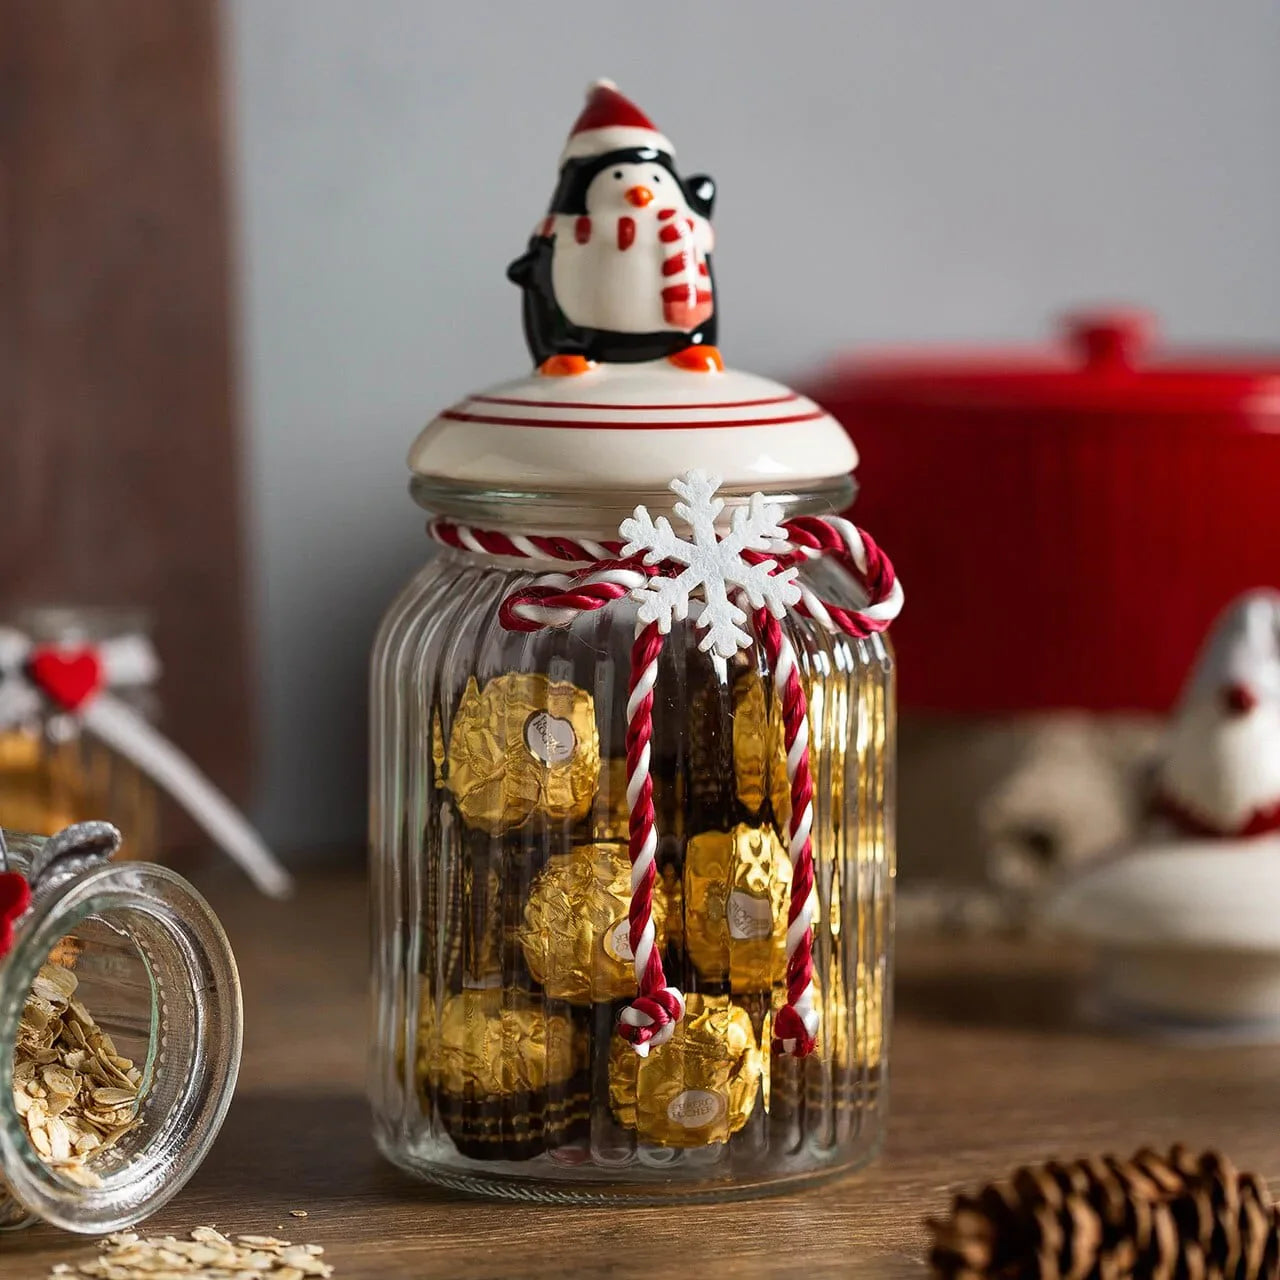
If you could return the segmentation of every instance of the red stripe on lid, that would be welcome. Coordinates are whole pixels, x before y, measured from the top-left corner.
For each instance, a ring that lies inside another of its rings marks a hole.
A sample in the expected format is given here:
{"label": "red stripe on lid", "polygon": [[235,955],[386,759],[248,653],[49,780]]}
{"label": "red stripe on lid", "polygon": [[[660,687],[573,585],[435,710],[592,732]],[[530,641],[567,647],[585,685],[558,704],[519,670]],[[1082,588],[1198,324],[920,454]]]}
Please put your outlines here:
{"label": "red stripe on lid", "polygon": [[[448,410],[439,415],[444,420],[516,427],[588,430],[690,430],[774,426],[812,421],[827,416],[823,409],[815,409],[809,412],[772,418],[712,420],[707,421],[692,419],[669,421],[531,419],[474,414],[456,410]],[[683,406],[687,410],[699,406]]]}
{"label": "red stripe on lid", "polygon": [[[631,411],[662,411],[687,412],[692,409],[709,410],[766,406],[793,402],[800,398],[798,393],[792,392],[784,395],[747,400],[691,404],[687,402],[675,403],[630,403],[608,404],[609,409]],[[529,408],[591,411],[601,409],[602,405],[585,402],[537,401],[525,399],[484,395],[473,395],[463,402],[505,405]],[[460,408],[455,408],[449,412],[463,412]]]}

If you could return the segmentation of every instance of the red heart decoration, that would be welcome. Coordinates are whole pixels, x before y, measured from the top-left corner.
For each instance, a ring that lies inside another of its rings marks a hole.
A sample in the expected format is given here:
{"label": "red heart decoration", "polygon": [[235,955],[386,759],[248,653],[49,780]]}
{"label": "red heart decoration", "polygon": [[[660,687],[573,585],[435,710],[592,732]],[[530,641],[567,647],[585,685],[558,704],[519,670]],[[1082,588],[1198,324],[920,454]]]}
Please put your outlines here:
{"label": "red heart decoration", "polygon": [[32,681],[55,703],[64,711],[74,711],[98,692],[104,680],[101,661],[93,648],[71,649],[49,647],[35,649],[27,664],[28,673]]}
{"label": "red heart decoration", "polygon": [[14,924],[25,912],[30,904],[31,896],[29,884],[23,876],[16,872],[0,872],[0,957],[5,956],[12,947]]}

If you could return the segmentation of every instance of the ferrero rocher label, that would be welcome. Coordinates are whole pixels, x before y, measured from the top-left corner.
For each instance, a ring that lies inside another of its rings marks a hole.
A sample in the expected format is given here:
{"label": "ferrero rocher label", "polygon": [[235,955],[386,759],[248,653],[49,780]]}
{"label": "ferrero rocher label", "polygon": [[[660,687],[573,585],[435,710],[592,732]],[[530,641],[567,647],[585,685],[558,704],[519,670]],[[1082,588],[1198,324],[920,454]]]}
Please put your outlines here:
{"label": "ferrero rocher label", "polygon": [[708,832],[692,837],[687,844],[683,880],[684,946],[703,980],[728,981],[733,992],[764,992],[785,976],[785,942],[788,901],[792,876],[789,855],[772,828],[739,825],[729,832]]}
{"label": "ferrero rocher label", "polygon": [[767,796],[771,801],[774,816],[780,828],[789,823],[791,808],[786,763],[785,731],[780,700],[775,692],[755,673],[736,683],[734,694],[733,747],[735,776],[739,801],[751,812],[759,813]]}
{"label": "ferrero rocher label", "polygon": [[526,995],[495,988],[463,991],[445,1000],[438,1024],[427,1013],[421,1021],[418,1062],[420,1078],[450,1094],[497,1099],[517,1093],[533,1093],[568,1080],[576,1068],[575,1031],[567,1018],[545,1014],[539,1004]]}
{"label": "ferrero rocher label", "polygon": [[494,835],[523,825],[537,814],[551,822],[579,821],[589,814],[598,783],[600,756],[593,700],[587,691],[539,674],[508,674],[491,679],[481,690],[474,678],[468,682],[454,717],[448,748],[449,785],[467,824]]}
{"label": "ferrero rocher label", "polygon": [[[635,985],[628,916],[631,895],[630,866],[626,845],[619,843],[599,843],[578,847],[569,854],[552,858],[536,878],[530,891],[519,936],[529,970],[550,997],[580,1003],[607,1001],[635,994]],[[667,909],[660,883],[655,886],[652,914],[657,947],[665,946]]]}
{"label": "ferrero rocher label", "polygon": [[620,1124],[635,1130],[640,1140],[670,1147],[698,1147],[725,1141],[746,1124],[759,1096],[764,1058],[747,1011],[726,998],[691,994],[686,997],[686,1012],[670,1040],[644,1058],[619,1037],[610,1050],[610,1103]]}

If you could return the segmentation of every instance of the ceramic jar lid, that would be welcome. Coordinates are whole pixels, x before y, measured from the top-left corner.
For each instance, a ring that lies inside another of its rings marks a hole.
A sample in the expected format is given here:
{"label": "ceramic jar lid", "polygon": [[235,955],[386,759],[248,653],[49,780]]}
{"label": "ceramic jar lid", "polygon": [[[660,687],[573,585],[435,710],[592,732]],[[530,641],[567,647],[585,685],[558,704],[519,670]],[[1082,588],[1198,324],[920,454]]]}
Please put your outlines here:
{"label": "ceramic jar lid", "polygon": [[915,408],[924,415],[937,408],[992,411],[1048,411],[1084,414],[1239,414],[1244,428],[1247,414],[1280,415],[1280,357],[1273,353],[1225,353],[1165,348],[1159,342],[1157,319],[1150,313],[1131,306],[1069,313],[1059,321],[1059,341],[1040,347],[947,349],[868,353],[839,364],[832,375],[847,393],[864,402]]}
{"label": "ceramic jar lid", "polygon": [[726,486],[772,487],[846,474],[856,466],[857,454],[839,424],[811,400],[769,379],[731,370],[704,375],[690,374],[661,361],[636,364],[608,364],[573,380],[532,375],[471,396],[439,414],[417,438],[408,457],[414,474],[495,487],[663,489],[678,468],[698,468],[719,475]]}
{"label": "ceramic jar lid", "polygon": [[857,454],[840,425],[812,400],[768,379],[725,369],[716,344],[717,321],[710,217],[716,189],[709,176],[681,176],[669,141],[610,82],[595,82],[561,157],[560,175],[547,214],[538,221],[525,253],[511,264],[507,275],[522,288],[524,331],[537,367],[530,375],[469,396],[432,419],[413,445],[407,461],[416,478],[501,490],[662,490],[678,472],[697,468],[718,476],[723,485],[777,490],[847,476],[857,463]]}

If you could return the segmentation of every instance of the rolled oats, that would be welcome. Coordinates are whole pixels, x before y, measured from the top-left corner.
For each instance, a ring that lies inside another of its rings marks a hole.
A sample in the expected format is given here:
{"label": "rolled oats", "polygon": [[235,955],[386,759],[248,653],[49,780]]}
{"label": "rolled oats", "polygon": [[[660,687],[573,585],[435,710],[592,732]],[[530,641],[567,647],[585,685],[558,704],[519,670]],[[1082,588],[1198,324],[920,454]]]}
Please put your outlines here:
{"label": "rolled oats", "polygon": [[61,1263],[54,1266],[49,1280],[64,1280],[68,1277],[84,1277],[93,1280],[314,1280],[325,1280],[333,1275],[333,1267],[320,1259],[324,1249],[315,1245],[297,1245],[271,1236],[239,1235],[234,1241],[211,1227],[198,1227],[184,1241],[172,1236],[144,1238],[133,1232],[118,1233],[101,1242],[99,1258],[77,1264]]}
{"label": "rolled oats", "polygon": [[43,1160],[69,1180],[83,1187],[101,1186],[101,1177],[88,1163],[90,1158],[99,1158],[139,1124],[138,1110],[142,1073],[131,1060],[120,1055],[114,1043],[75,996],[79,981],[72,971],[55,964],[45,964],[34,982],[21,1018],[13,1068],[14,1102],[32,1145]]}

